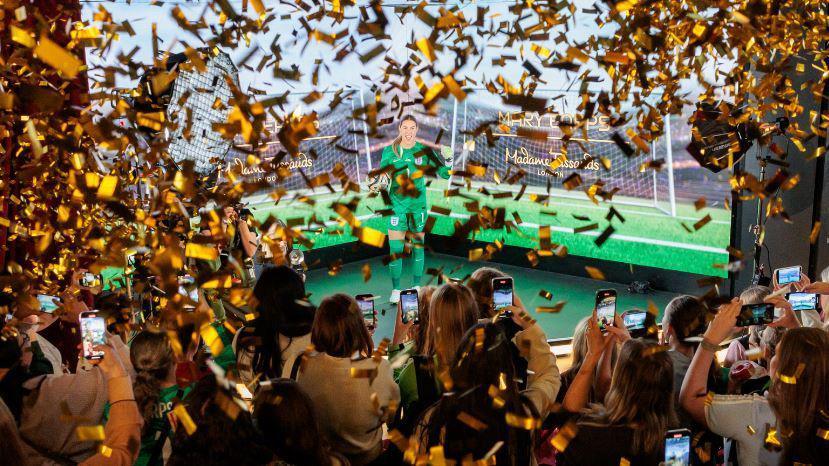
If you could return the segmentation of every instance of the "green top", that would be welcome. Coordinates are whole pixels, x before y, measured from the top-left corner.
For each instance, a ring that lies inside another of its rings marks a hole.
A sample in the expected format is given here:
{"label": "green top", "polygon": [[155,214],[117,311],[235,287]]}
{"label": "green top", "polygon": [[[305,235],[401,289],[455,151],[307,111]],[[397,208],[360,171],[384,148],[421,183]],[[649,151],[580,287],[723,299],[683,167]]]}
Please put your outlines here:
{"label": "green top", "polygon": [[[418,142],[410,149],[397,148],[403,154],[396,156],[391,145],[384,148],[380,164],[380,170],[392,165],[395,167],[387,172],[390,178],[389,194],[392,204],[392,209],[396,214],[415,213],[427,209],[425,180],[423,170],[430,166],[437,168],[436,175],[448,180],[451,167],[439,164],[444,159],[434,151]],[[405,194],[398,192],[400,187],[397,178],[401,174],[410,177],[418,192],[416,197],[412,197],[411,193]],[[433,156],[426,155],[428,150]]]}
{"label": "green top", "polygon": [[[193,385],[182,388],[176,385],[160,389],[158,402],[154,414],[142,436],[139,454],[133,466],[164,466],[162,451],[163,445],[157,443],[167,441],[162,436],[166,429],[169,439],[173,436],[172,430],[167,427],[169,421],[167,415],[174,408],[174,400],[182,401],[192,391]],[[104,425],[109,417],[110,404],[106,403],[104,410]],[[155,460],[151,462],[154,452],[156,456]]]}
{"label": "green top", "polygon": [[[192,385],[182,389],[176,385],[160,389],[158,403],[153,417],[141,440],[139,455],[133,466],[163,466],[163,460],[161,452],[162,445],[158,445],[158,442],[164,442],[167,440],[161,436],[167,429],[167,436],[172,438],[172,431],[167,428],[168,422],[167,415],[173,408],[175,399],[183,400],[192,390]],[[150,462],[154,453],[157,449],[158,451],[154,461]]]}

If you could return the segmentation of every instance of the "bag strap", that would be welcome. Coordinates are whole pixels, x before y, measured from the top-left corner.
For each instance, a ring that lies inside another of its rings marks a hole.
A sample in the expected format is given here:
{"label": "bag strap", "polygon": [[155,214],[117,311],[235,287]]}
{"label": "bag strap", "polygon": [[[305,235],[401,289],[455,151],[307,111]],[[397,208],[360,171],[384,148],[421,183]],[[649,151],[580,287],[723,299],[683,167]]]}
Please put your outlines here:
{"label": "bag strap", "polygon": [[290,379],[296,381],[301,364],[303,358],[305,354],[305,351],[301,351],[295,358],[293,362],[290,374]]}

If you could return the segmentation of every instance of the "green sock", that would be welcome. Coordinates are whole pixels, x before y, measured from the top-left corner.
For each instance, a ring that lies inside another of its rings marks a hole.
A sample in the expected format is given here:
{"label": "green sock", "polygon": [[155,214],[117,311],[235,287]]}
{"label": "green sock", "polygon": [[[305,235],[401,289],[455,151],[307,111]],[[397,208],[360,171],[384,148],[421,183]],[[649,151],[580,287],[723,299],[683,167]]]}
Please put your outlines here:
{"label": "green sock", "polygon": [[414,239],[412,249],[412,265],[414,286],[419,286],[424,274],[425,266],[425,250],[423,240]]}
{"label": "green sock", "polygon": [[389,269],[392,279],[393,289],[400,290],[400,282],[402,274],[403,261],[402,254],[404,250],[404,240],[393,240],[389,239],[389,251],[391,255],[395,255],[398,256],[389,262]]}

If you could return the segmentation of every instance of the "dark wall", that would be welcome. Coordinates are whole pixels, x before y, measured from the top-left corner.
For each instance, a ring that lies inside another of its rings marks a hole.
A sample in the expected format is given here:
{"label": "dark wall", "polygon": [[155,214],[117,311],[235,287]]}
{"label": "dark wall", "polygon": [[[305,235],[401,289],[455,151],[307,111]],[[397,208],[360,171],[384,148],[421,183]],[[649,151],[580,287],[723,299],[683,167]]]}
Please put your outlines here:
{"label": "dark wall", "polygon": [[[819,212],[815,213],[812,208],[816,199],[822,194],[825,165],[822,159],[811,159],[820,143],[825,146],[825,139],[814,137],[803,143],[805,151],[801,153],[794,144],[788,143],[787,170],[793,175],[799,176],[798,186],[782,194],[783,206],[789,217],[789,222],[778,216],[765,220],[765,244],[761,258],[768,276],[776,268],[800,264],[813,280],[829,263],[829,225],[825,225],[829,217],[829,202],[826,198],[818,199]],[[811,133],[809,119],[812,112],[820,114],[822,105],[827,105],[812,92],[813,83],[818,81],[820,74],[805,55],[805,73],[799,74],[792,69],[787,75],[792,81],[794,89],[798,89],[798,96],[802,111],[796,113],[767,115],[766,121],[772,121],[779,116],[786,116],[804,132]],[[735,227],[741,234],[740,248],[746,256],[746,268],[740,273],[735,275],[735,286],[738,290],[750,285],[752,272],[753,236],[750,232],[751,225],[756,223],[757,199],[743,204],[742,219]],[[745,170],[759,177],[758,149],[756,145],[750,149],[745,160]],[[820,235],[816,240],[815,254],[811,254],[809,238],[813,225],[813,213],[824,219]],[[778,169],[783,168],[770,163],[767,168],[767,179],[773,176]],[[781,147],[787,148],[787,138],[777,135],[773,141]],[[814,257],[813,270],[809,273],[810,255]],[[761,155],[768,156],[768,150],[764,149]],[[805,89],[800,89],[805,82]],[[821,94],[826,95],[825,89]]]}

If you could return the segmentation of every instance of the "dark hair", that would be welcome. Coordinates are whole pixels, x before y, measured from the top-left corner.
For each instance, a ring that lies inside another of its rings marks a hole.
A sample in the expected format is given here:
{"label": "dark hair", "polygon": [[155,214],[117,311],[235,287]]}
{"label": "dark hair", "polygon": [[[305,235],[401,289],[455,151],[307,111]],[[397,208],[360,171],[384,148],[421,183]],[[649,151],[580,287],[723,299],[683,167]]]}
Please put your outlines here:
{"label": "dark hair", "polygon": [[472,291],[479,308],[480,317],[491,317],[495,315],[492,303],[493,288],[492,287],[492,279],[497,278],[508,277],[508,275],[497,269],[492,267],[481,267],[471,274],[466,286]]}
{"label": "dark hair", "polygon": [[175,364],[175,357],[168,334],[146,330],[139,333],[132,341],[130,347],[130,359],[136,373],[136,378],[133,386],[136,403],[143,418],[145,433],[151,426],[151,422],[157,415],[157,407],[162,383],[167,377]]}
{"label": "dark hair", "polygon": [[[454,385],[452,391],[441,398],[430,415],[424,415],[420,421],[425,424],[422,435],[426,435],[427,446],[443,445],[445,457],[460,462],[469,455],[475,460],[483,458],[498,442],[503,441],[504,445],[496,452],[496,463],[500,465],[524,465],[530,463],[532,456],[532,432],[509,425],[506,421],[506,414],[511,413],[525,419],[529,416],[538,417],[535,406],[520,395],[510,347],[511,343],[498,326],[488,322],[476,324],[466,332],[457,348],[450,374]],[[464,413],[477,419],[483,427],[479,430],[470,427],[467,420],[459,417]],[[498,398],[504,403],[494,404],[491,390],[496,390]]]}
{"label": "dark hair", "polygon": [[660,450],[664,434],[668,427],[675,424],[673,363],[669,355],[654,342],[641,339],[627,340],[621,348],[604,405],[593,406],[586,414],[582,422],[589,425],[610,426],[634,426],[632,451],[639,453],[652,453]]}
{"label": "dark hair", "polygon": [[9,326],[0,329],[0,369],[8,369],[8,371],[0,381],[0,398],[6,404],[16,421],[19,423],[23,405],[24,390],[22,386],[27,377],[27,371],[21,364],[22,351],[19,344],[17,329]]}
{"label": "dark hair", "polygon": [[818,429],[829,429],[829,389],[829,335],[826,331],[816,328],[795,328],[787,331],[782,335],[777,354],[777,370],[768,395],[768,401],[778,421],[778,431],[784,445],[785,464],[798,463],[816,463],[824,461],[829,450],[829,443],[819,435]]}
{"label": "dark hair", "polygon": [[266,444],[276,456],[280,460],[290,464],[316,466],[330,466],[332,453],[327,440],[321,430],[311,399],[293,379],[276,379],[257,393],[254,403],[253,413],[258,428],[264,437]]}
{"label": "dark hair", "polygon": [[306,293],[303,278],[288,266],[265,267],[252,292],[259,302],[256,310],[259,316],[251,322],[254,336],[259,338],[252,359],[252,373],[261,374],[266,378],[280,377],[282,369],[282,359],[279,336],[296,337],[308,334],[311,330],[315,313],[314,307],[306,300]]}
{"label": "dark hair", "polygon": [[184,427],[177,428],[172,443],[172,453],[166,466],[187,466],[195,464],[210,466],[220,466],[231,464],[238,466],[257,466],[269,463],[273,456],[269,449],[263,446],[263,440],[254,427],[250,413],[236,404],[231,393],[218,385],[214,376],[210,375],[201,379],[187,398],[185,409],[197,428],[190,436]]}
{"label": "dark hair", "polygon": [[317,310],[311,334],[311,340],[316,350],[337,357],[352,357],[356,352],[367,358],[373,351],[373,343],[356,300],[350,296],[339,293],[323,299]]}
{"label": "dark hair", "polygon": [[669,302],[665,309],[663,320],[667,325],[670,325],[679,340],[684,344],[688,344],[684,340],[690,337],[699,335],[704,329],[706,321],[707,308],[701,300],[693,296],[687,295],[683,295],[675,298]]}

